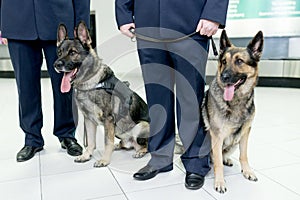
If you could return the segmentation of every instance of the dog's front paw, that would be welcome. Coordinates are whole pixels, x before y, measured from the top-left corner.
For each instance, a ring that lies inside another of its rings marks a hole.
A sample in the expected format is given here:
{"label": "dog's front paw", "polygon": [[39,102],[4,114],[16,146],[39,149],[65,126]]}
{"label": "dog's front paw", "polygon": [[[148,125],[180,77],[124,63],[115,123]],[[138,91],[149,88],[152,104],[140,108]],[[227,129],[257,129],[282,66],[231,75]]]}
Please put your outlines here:
{"label": "dog's front paw", "polygon": [[214,186],[215,190],[220,193],[225,193],[227,190],[224,179],[223,181],[215,181]]}
{"label": "dog's front paw", "polygon": [[114,145],[114,150],[117,151],[122,149],[122,147],[120,143]]}
{"label": "dog's front paw", "polygon": [[257,177],[256,176],[252,170],[242,170],[243,176],[247,179],[251,181],[258,181]]}
{"label": "dog's front paw", "polygon": [[227,158],[223,160],[223,164],[226,166],[232,167],[233,165],[233,161],[229,158]]}
{"label": "dog's front paw", "polygon": [[89,161],[91,158],[91,154],[85,152],[85,153],[80,156],[76,157],[74,161],[74,162],[81,163]]}
{"label": "dog's front paw", "polygon": [[100,159],[102,160],[97,161],[94,163],[94,167],[99,168],[99,167],[103,167],[107,166],[110,162],[105,160]]}
{"label": "dog's front paw", "polygon": [[133,158],[142,158],[144,155],[145,157],[145,155],[148,151],[147,152],[147,148],[143,148],[137,151],[136,152],[133,156]]}

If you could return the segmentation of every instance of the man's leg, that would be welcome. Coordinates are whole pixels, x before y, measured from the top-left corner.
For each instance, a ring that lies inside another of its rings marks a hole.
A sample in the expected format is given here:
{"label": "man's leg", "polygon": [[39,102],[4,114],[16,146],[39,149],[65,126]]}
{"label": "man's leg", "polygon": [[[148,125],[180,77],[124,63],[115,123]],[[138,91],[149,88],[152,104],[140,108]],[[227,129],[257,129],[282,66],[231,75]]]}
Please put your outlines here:
{"label": "man's leg", "polygon": [[148,149],[151,154],[151,159],[149,163],[152,167],[163,168],[172,165],[173,158],[175,127],[174,104],[174,95],[173,91],[174,83],[174,73],[170,65],[168,52],[160,49],[144,49],[139,51],[140,60],[142,65],[142,70],[146,93],[148,108],[149,106],[150,124],[150,135]]}
{"label": "man's leg", "polygon": [[76,128],[74,120],[73,115],[77,117],[77,108],[72,109],[73,107],[72,94],[72,90],[67,93],[61,93],[60,88],[61,82],[63,75],[62,73],[57,73],[54,68],[53,64],[57,58],[56,51],[56,41],[41,41],[45,56],[47,64],[48,72],[50,76],[51,80],[53,94],[54,104],[54,125],[53,134],[58,137],[59,141],[62,142],[62,147],[67,149],[69,154],[73,156],[81,155],[82,149],[75,138],[75,132]]}
{"label": "man's leg", "polygon": [[[209,135],[205,133],[203,119],[202,121],[200,107],[204,96],[205,78],[205,70],[207,58],[207,40],[200,41],[188,40],[180,43],[170,45],[169,49],[171,52],[175,68],[177,72],[175,76],[177,101],[177,123],[180,137],[186,150],[181,158],[187,172],[187,175],[193,174],[200,175],[198,183],[199,181],[203,184],[204,178],[202,179],[208,172],[210,169],[209,163],[210,143]],[[190,187],[190,189],[197,189],[203,185],[198,185],[195,187]]]}
{"label": "man's leg", "polygon": [[160,172],[165,172],[173,169],[173,155],[175,140],[175,132],[174,95],[173,91],[174,85],[174,74],[173,69],[169,66],[172,66],[168,52],[164,50],[164,45],[157,45],[157,48],[147,48],[147,44],[148,43],[144,43],[146,46],[139,46],[138,50],[146,92],[147,102],[149,108],[150,124],[150,136],[148,144],[148,150],[151,154],[151,158],[146,167],[143,168],[133,175],[135,179],[142,180],[146,180],[154,177]]}
{"label": "man's leg", "polygon": [[39,147],[43,146],[44,142],[41,133],[41,129],[43,125],[43,117],[41,105],[41,95],[40,74],[42,62],[42,51],[37,42],[35,41],[29,41],[9,40],[8,46],[13,66],[18,90],[19,100],[19,114],[20,126],[25,134],[25,145]]}
{"label": "man's leg", "polygon": [[41,134],[41,130],[43,125],[43,117],[41,105],[41,97],[40,74],[42,62],[42,51],[40,47],[36,41],[31,41],[9,40],[8,46],[13,66],[18,90],[19,106],[19,121],[21,129],[25,132],[25,144],[23,148],[17,153],[17,161],[19,162],[26,161],[30,159],[34,156],[36,152],[43,150],[44,141]]}

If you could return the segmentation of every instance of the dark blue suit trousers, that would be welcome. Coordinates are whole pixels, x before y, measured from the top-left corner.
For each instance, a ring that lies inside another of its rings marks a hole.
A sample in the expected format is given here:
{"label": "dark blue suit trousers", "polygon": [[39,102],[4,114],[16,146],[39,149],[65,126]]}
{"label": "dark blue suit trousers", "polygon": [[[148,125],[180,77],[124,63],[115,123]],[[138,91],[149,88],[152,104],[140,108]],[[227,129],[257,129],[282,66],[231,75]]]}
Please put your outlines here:
{"label": "dark blue suit trousers", "polygon": [[210,169],[209,164],[210,143],[209,134],[205,133],[203,121],[201,117],[199,105],[201,104],[204,95],[205,79],[205,69],[209,42],[207,38],[203,37],[202,39],[190,39],[175,43],[154,43],[142,41],[138,41],[138,50],[145,86],[147,100],[151,122],[150,125],[150,139],[148,149],[151,154],[151,158],[149,164],[159,169],[164,168],[171,168],[173,164],[173,154],[174,150],[176,125],[175,112],[177,115],[177,126],[180,137],[186,150],[181,159],[187,171],[199,174],[205,176]]}
{"label": "dark blue suit trousers", "polygon": [[[53,133],[61,141],[64,137],[74,138],[75,126],[72,109],[72,93],[61,94],[60,89],[62,75],[55,72],[53,64],[56,59],[56,48],[57,28],[60,23],[64,23],[68,29],[69,33],[69,37],[73,38],[73,31],[75,26],[83,19],[89,26],[90,4],[90,0],[51,0],[47,1],[43,0],[28,0],[24,1],[14,0],[0,0],[0,13],[1,17],[0,28],[3,37],[8,38],[8,45],[18,87],[19,101],[19,114],[20,126],[25,134],[25,145],[32,146],[44,146],[44,141],[41,134],[41,130],[43,126],[43,117],[41,101],[41,84],[40,82],[43,57],[45,57],[49,75],[50,75],[53,93],[54,105],[44,105],[54,107],[54,124]],[[51,98],[50,94],[44,94],[44,98]],[[77,114],[77,109],[73,109]]]}
{"label": "dark blue suit trousers", "polygon": [[[19,114],[20,126],[25,133],[25,145],[34,146],[44,146],[44,141],[41,133],[41,129],[43,125],[43,117],[41,101],[41,84],[40,80],[41,76],[41,70],[43,59],[43,51],[46,61],[49,75],[50,75],[53,93],[54,105],[44,105],[47,106],[54,106],[54,125],[53,134],[57,136],[60,140],[66,137],[74,138],[75,126],[72,113],[72,93],[61,94],[60,89],[62,74],[57,73],[54,69],[53,64],[57,57],[56,52],[56,41],[50,41],[34,40],[30,41],[22,40],[15,40],[9,39],[8,45],[11,58],[13,65],[18,88],[19,100]],[[51,94],[44,94],[44,98],[51,98]]]}

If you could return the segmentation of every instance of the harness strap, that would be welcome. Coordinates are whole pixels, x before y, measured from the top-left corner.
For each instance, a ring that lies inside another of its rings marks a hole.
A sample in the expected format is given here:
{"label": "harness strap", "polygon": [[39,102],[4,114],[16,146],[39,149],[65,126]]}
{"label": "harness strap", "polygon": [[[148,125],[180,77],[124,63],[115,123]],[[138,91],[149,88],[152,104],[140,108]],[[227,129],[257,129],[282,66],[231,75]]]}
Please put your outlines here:
{"label": "harness strap", "polygon": [[[104,80],[100,82],[96,85],[94,89],[103,89],[107,92],[111,94],[113,94],[113,93],[120,98],[121,102],[122,102],[119,108],[119,113],[120,117],[125,116],[128,114],[131,103],[132,105],[132,100],[133,92],[129,87],[129,83],[120,81],[118,78],[113,75],[111,75],[111,76]],[[119,120],[117,119],[116,119],[117,121]]]}
{"label": "harness strap", "polygon": [[114,77],[116,76],[112,75],[111,76],[105,79],[106,80],[100,80],[102,81],[98,83],[93,89],[103,89],[109,91],[111,94],[115,86],[115,80],[114,82],[113,77]]}

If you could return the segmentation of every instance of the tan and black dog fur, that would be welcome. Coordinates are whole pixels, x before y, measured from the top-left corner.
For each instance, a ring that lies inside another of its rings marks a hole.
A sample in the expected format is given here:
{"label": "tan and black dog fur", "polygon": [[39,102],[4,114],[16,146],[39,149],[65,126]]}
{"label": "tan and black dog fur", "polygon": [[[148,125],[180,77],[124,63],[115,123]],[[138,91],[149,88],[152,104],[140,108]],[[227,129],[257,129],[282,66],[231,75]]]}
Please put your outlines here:
{"label": "tan and black dog fur", "polygon": [[233,165],[230,156],[239,145],[240,153],[239,158],[242,172],[245,178],[253,181],[257,181],[257,177],[249,166],[247,154],[247,148],[249,133],[251,128],[251,124],[255,114],[254,97],[254,89],[258,80],[258,63],[262,55],[263,43],[263,33],[259,31],[246,48],[236,47],[232,44],[228,38],[225,30],[223,30],[220,39],[220,55],[218,61],[218,67],[216,76],[211,83],[204,99],[202,106],[202,112],[206,128],[211,136],[212,158],[215,178],[214,187],[218,192],[222,193],[226,192],[226,188],[223,171],[223,164],[229,166]]}
{"label": "tan and black dog fur", "polygon": [[[81,111],[84,117],[84,129],[87,136],[87,147],[83,154],[75,159],[75,162],[84,162],[90,160],[93,152],[96,147],[96,130],[98,125],[104,125],[105,149],[102,158],[93,165],[97,167],[107,166],[110,162],[112,153],[115,148],[119,149],[124,148],[129,149],[134,148],[136,152],[133,157],[137,158],[142,157],[147,153],[147,146],[149,134],[148,107],[141,97],[127,87],[125,90],[130,92],[130,101],[126,108],[126,103],[118,94],[123,91],[115,91],[116,85],[112,91],[99,87],[99,83],[103,84],[107,80],[113,78],[112,80],[118,80],[110,67],[103,63],[91,46],[91,39],[87,28],[84,22],[80,22],[74,32],[75,39],[68,39],[67,30],[65,26],[61,24],[58,28],[57,50],[58,58],[54,64],[55,68],[58,72],[63,72],[64,76],[61,87],[62,92],[67,92],[73,87],[73,91],[77,105]],[[121,140],[119,144],[114,147],[114,137],[116,136]]]}

